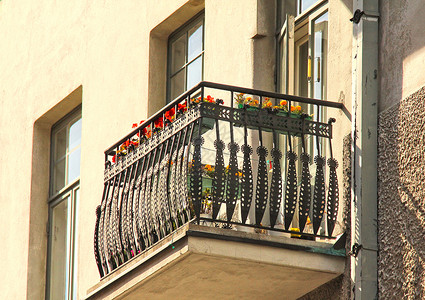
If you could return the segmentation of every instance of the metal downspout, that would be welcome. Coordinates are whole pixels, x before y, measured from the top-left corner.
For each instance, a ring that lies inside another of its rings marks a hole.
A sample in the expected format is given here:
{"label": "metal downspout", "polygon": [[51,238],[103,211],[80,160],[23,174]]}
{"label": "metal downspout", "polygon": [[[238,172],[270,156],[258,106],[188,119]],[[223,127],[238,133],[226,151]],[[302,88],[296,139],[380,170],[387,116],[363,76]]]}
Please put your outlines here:
{"label": "metal downspout", "polygon": [[351,259],[352,299],[378,299],[377,255],[378,251],[377,235],[377,125],[379,86],[378,72],[379,28],[379,0],[353,0],[353,9],[356,13],[353,17],[353,58],[352,89],[353,94],[352,145],[353,160],[352,165],[351,234]]}

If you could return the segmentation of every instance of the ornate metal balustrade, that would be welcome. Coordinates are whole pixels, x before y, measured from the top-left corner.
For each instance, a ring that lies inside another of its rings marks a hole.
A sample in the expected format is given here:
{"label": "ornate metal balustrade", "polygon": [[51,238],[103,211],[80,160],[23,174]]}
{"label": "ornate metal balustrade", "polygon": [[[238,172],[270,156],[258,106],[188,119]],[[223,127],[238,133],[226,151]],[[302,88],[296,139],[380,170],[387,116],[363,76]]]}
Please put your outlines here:
{"label": "ornate metal balustrade", "polygon": [[[115,144],[105,152],[105,177],[102,201],[98,207],[94,243],[96,260],[102,277],[192,219],[205,224],[227,227],[238,225],[290,233],[297,229],[304,237],[331,236],[335,226],[338,207],[338,183],[336,175],[337,161],[333,156],[331,144],[333,119],[321,123],[327,107],[342,108],[342,104],[206,82],[202,83],[180,96]],[[214,101],[211,96],[203,97],[209,92],[230,96],[230,106],[222,106],[222,100]],[[305,109],[316,112],[313,116],[302,113],[290,113],[291,107],[296,102]],[[245,105],[234,106],[234,98],[245,99]],[[268,102],[281,105],[277,108],[269,107]],[[325,152],[329,157],[326,167]]]}

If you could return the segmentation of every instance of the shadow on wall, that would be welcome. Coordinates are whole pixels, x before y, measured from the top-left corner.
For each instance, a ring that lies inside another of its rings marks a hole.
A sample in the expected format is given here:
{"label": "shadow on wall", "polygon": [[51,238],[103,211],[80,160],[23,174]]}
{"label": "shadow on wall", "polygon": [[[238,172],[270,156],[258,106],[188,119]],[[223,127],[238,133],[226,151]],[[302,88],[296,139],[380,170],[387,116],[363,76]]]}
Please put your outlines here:
{"label": "shadow on wall", "polygon": [[419,70],[425,68],[425,62],[417,52],[425,51],[425,29],[422,16],[425,15],[425,8],[423,1],[413,0],[398,0],[396,1],[380,1],[380,25],[379,30],[380,42],[379,40],[380,54],[379,62],[380,68],[380,96],[379,111],[381,112],[401,101],[402,98],[413,92],[422,86],[424,82],[424,78],[422,74]]}
{"label": "shadow on wall", "polygon": [[425,177],[425,103],[425,86],[420,90],[379,115],[378,178],[378,220],[379,224],[378,241],[379,245],[378,274],[379,298],[386,299],[425,299],[425,245],[424,241],[425,231],[425,191],[424,187]]}

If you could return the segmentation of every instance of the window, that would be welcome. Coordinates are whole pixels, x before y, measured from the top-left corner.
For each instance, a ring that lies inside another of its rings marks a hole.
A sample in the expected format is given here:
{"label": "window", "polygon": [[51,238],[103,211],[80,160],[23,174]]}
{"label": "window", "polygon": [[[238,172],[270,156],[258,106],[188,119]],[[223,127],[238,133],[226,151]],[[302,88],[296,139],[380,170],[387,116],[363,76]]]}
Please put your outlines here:
{"label": "window", "polygon": [[46,299],[77,299],[77,293],[76,281],[77,271],[77,248],[75,242],[77,235],[77,221],[76,214],[78,210],[79,194],[80,161],[81,145],[81,128],[82,124],[80,107],[52,127],[51,138],[50,198],[49,199],[49,236],[47,278]]}
{"label": "window", "polygon": [[278,78],[277,89],[279,92],[325,100],[326,96],[327,70],[328,42],[328,18],[327,5],[326,1],[308,0],[300,0],[296,1],[296,6],[294,0],[278,0],[277,44]]}
{"label": "window", "polygon": [[168,44],[167,101],[168,102],[174,99],[198,83],[203,80],[204,50],[204,14],[196,17],[170,36]]}
{"label": "window", "polygon": [[[321,0],[278,0],[277,5],[276,55],[277,67],[277,75],[276,90],[281,93],[324,100],[327,98],[327,73],[328,51],[328,8],[327,1]],[[315,139],[311,136],[307,136],[304,141],[308,153],[312,154],[313,159],[316,155],[326,156],[326,150],[321,139]],[[322,122],[326,121],[326,107],[318,109],[312,105],[301,104],[302,109],[309,114],[313,114],[313,120]],[[299,155],[303,152],[302,147],[302,141],[300,137],[292,137],[293,150]],[[288,137],[279,142],[282,149],[287,149]],[[297,227],[297,213],[293,220],[293,227]],[[301,175],[301,164],[299,160],[297,175]],[[311,175],[315,175],[315,165],[313,164]],[[314,183],[314,176],[310,182]]]}

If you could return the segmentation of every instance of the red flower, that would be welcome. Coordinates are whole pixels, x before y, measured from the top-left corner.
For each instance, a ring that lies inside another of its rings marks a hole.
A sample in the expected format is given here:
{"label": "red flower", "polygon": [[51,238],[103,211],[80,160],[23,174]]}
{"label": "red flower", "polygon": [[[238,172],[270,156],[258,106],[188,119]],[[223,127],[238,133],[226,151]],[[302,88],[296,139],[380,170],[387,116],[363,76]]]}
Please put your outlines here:
{"label": "red flower", "polygon": [[186,102],[184,104],[180,104],[179,102],[178,106],[178,110],[181,112],[185,112],[187,111]]}
{"label": "red flower", "polygon": [[207,102],[214,103],[214,98],[209,95],[208,95],[206,99]]}
{"label": "red flower", "polygon": [[155,128],[156,127],[163,127],[163,118],[162,116],[158,118],[154,121]]}
{"label": "red flower", "polygon": [[112,160],[113,163],[117,162],[116,161],[116,155],[113,155]]}
{"label": "red flower", "polygon": [[171,108],[170,110],[165,113],[165,118],[170,121],[172,121],[173,117],[175,113],[175,108]]}
{"label": "red flower", "polygon": [[137,123],[133,123],[132,128],[135,128],[139,125]]}
{"label": "red flower", "polygon": [[130,145],[130,141],[128,140],[126,141],[122,144],[122,145],[126,147],[126,148]]}

